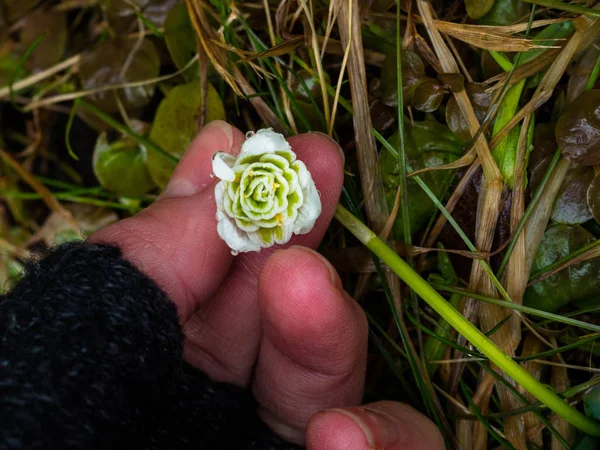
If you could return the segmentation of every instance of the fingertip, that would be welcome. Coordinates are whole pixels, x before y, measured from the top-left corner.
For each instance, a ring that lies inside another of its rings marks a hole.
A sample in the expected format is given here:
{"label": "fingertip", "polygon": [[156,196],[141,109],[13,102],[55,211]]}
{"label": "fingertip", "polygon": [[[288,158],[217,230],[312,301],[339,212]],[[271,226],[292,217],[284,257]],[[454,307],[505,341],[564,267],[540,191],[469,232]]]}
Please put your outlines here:
{"label": "fingertip", "polygon": [[429,419],[407,405],[390,401],[381,401],[364,406],[329,410],[315,415],[307,424],[307,448],[317,450],[323,450],[343,448],[353,449],[374,448],[384,448],[390,450],[442,450],[446,447],[439,431]]}
{"label": "fingertip", "polygon": [[179,162],[172,175],[170,180],[161,197],[162,198],[186,197],[199,193],[208,187],[212,182],[212,155],[217,152],[224,152],[234,154],[238,153],[244,140],[244,136],[241,131],[221,119],[210,122],[199,132],[190,145]]}

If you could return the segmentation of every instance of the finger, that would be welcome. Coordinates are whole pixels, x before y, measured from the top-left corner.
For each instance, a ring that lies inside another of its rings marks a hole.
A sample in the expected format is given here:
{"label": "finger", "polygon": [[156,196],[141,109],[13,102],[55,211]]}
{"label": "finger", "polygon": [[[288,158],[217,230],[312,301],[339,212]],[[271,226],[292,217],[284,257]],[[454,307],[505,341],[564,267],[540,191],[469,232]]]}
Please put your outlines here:
{"label": "finger", "polygon": [[134,216],[101,229],[90,238],[90,242],[105,242],[119,246],[123,252],[123,256],[134,264],[156,282],[169,296],[177,306],[181,322],[185,323],[198,306],[212,295],[229,271],[232,259],[227,245],[218,237],[215,223],[216,207],[214,197],[214,185],[211,179],[211,157],[216,151],[238,152],[244,137],[240,131],[221,121],[215,121],[207,125],[198,135],[176,168],[169,184],[162,196],[152,205]]}
{"label": "finger", "polygon": [[[186,359],[193,365],[207,373],[215,379],[245,386],[247,385],[256,358],[260,335],[260,319],[257,298],[257,286],[258,274],[263,263],[273,251],[282,246],[276,246],[257,253],[240,254],[236,259],[229,275],[215,296],[203,307],[193,315],[184,328],[187,336],[184,352]],[[298,158],[304,162],[311,173],[317,189],[320,193],[323,210],[312,231],[306,235],[294,236],[286,246],[303,245],[315,248],[322,239],[334,213],[339,197],[343,181],[343,155],[338,145],[327,136],[319,133],[311,133],[290,138],[289,141]]]}
{"label": "finger", "polygon": [[287,440],[300,444],[304,443],[306,425],[310,417],[317,411],[328,408],[356,405],[362,400],[367,350],[367,322],[363,311],[343,290],[340,279],[331,265],[319,254],[306,248],[294,247],[275,253],[264,265],[259,282],[259,300],[263,333],[253,387],[254,394],[260,405],[259,414],[271,429]]}
{"label": "finger", "polygon": [[389,450],[443,450],[445,446],[440,432],[428,418],[407,405],[389,401],[382,401],[363,406],[331,410],[318,413],[309,422],[307,430],[307,450],[359,450],[375,448]]}

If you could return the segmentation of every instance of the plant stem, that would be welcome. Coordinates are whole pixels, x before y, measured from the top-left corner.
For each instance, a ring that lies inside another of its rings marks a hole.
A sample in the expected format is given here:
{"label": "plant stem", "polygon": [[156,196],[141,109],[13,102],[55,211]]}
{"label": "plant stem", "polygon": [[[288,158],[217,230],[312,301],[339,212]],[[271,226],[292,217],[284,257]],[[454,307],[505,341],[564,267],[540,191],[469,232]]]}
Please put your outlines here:
{"label": "plant stem", "polygon": [[588,434],[600,437],[600,423],[582,414],[537,380],[528,372],[505,353],[454,308],[418,274],[371,230],[342,206],[338,204],[335,215],[336,219],[377,256],[400,278],[473,345],[509,376],[549,408],[573,425]]}

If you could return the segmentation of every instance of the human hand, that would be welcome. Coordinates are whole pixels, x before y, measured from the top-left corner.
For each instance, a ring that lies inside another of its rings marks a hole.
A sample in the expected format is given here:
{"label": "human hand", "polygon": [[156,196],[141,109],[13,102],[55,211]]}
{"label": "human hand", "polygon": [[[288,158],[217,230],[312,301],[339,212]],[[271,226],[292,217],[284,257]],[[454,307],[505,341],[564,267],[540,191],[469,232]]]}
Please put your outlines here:
{"label": "human hand", "polygon": [[89,241],[116,244],[122,249],[123,256],[154,280],[176,304],[185,335],[184,356],[188,362],[216,380],[251,388],[260,405],[259,414],[269,427],[283,438],[315,450],[379,448],[394,449],[442,449],[443,442],[437,429],[428,419],[408,406],[393,402],[381,402],[359,407],[363,392],[367,347],[367,321],[362,310],[343,289],[339,278],[332,266],[314,250],[321,240],[333,216],[343,182],[343,156],[337,144],[323,134],[306,134],[289,138],[292,149],[308,168],[321,195],[323,211],[310,233],[293,237],[284,251],[275,247],[233,257],[228,246],[217,236],[211,157],[217,150],[237,154],[245,138],[241,132],[224,122],[214,121],[202,130],[183,157],[165,191],[155,203],[135,216],[105,227],[92,236]]}

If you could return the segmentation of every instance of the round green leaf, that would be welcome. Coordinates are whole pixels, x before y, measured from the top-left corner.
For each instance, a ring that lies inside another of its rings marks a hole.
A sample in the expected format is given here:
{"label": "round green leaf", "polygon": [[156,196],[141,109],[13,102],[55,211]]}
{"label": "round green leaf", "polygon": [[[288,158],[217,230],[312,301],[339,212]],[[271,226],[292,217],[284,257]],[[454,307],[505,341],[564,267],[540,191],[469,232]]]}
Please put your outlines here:
{"label": "round green leaf", "polygon": [[587,203],[594,218],[600,224],[600,174],[594,177],[588,188],[587,193]]}
{"label": "round green leaf", "polygon": [[581,224],[586,222],[593,217],[587,202],[587,191],[594,177],[592,168],[583,166],[579,166],[572,169],[568,172],[554,204],[551,219],[556,222],[567,224]]}
{"label": "round green leaf", "polygon": [[[164,35],[167,48],[175,66],[179,69],[183,69],[194,56],[197,52],[197,40],[196,35],[192,27],[186,6],[182,2],[174,6],[169,12],[166,18]],[[184,72],[183,76],[189,81],[197,77],[198,71],[198,63],[196,63]]]}
{"label": "round green leaf", "polygon": [[475,19],[480,18],[490,11],[494,5],[495,0],[465,0],[465,4],[467,12],[470,18]]}
{"label": "round green leaf", "polygon": [[574,163],[589,165],[600,164],[600,90],[590,90],[582,94],[570,104],[560,117],[556,126],[556,138],[558,145],[566,159]]}
{"label": "round green leaf", "polygon": [[[405,119],[405,150],[410,169],[414,171],[422,168],[442,165],[455,160],[463,154],[463,143],[445,126],[436,121],[431,115],[424,122],[415,122],[413,127],[409,121]],[[410,228],[413,233],[424,227],[435,212],[436,207],[424,191],[413,179],[409,178],[407,183],[410,223]],[[386,196],[390,209],[394,204],[398,187],[401,181],[397,157],[383,147],[380,154],[380,163]],[[438,198],[443,197],[452,178],[452,174],[447,171],[435,171],[422,174],[421,178]],[[399,213],[393,225],[394,236],[398,239],[404,239],[403,218]],[[388,141],[394,148],[399,149],[399,138],[397,132]]]}
{"label": "round green leaf", "polygon": [[[530,6],[526,3],[520,0],[496,0],[491,2],[493,5],[485,15],[478,20],[478,24],[497,26],[511,25],[517,22],[524,17],[528,15]],[[478,0],[472,0],[472,3],[478,3],[485,4],[490,2]]]}
{"label": "round green leaf", "polygon": [[26,65],[29,70],[33,72],[45,69],[59,62],[64,53],[67,40],[67,26],[65,13],[59,12],[33,12],[25,17],[23,27],[20,36],[21,43],[24,52],[44,33],[46,33],[36,46],[29,56],[26,61]]}
{"label": "round green leaf", "polygon": [[[524,304],[530,307],[554,313],[573,301],[578,307],[588,307],[598,303],[600,292],[600,279],[597,275],[600,271],[600,259],[592,259],[580,263],[571,265],[546,279],[531,286],[526,291],[524,297]],[[546,230],[533,263],[532,272],[536,272],[542,270],[595,240],[593,235],[579,226],[556,224]]]}
{"label": "round green leaf", "polygon": [[126,140],[121,140],[109,144],[106,139],[106,133],[101,133],[97,140],[93,156],[93,169],[96,176],[102,186],[107,189],[123,196],[139,196],[154,188],[155,184],[151,177],[147,167],[147,151],[143,146],[137,145]]}
{"label": "round green leaf", "polygon": [[[79,71],[79,76],[85,90],[107,86],[156,78],[159,74],[160,62],[158,53],[153,43],[149,39],[144,39],[138,48],[136,39],[119,39],[110,41],[106,41],[89,51],[83,53]],[[155,84],[143,85],[145,86],[127,87],[116,91],[110,90],[97,93],[89,97],[104,112],[111,113],[118,112],[118,107],[115,97],[116,93],[126,109],[140,108],[146,105],[154,95]]]}
{"label": "round green leaf", "polygon": [[[159,106],[150,133],[150,140],[169,153],[179,158],[181,157],[197,133],[198,116],[201,102],[202,92],[200,79],[173,88]],[[176,165],[170,160],[157,152],[149,151],[148,156],[148,166],[151,176],[159,187],[165,187]],[[208,84],[206,107],[206,122],[219,119],[225,119],[225,111],[219,95],[212,85]]]}
{"label": "round green leaf", "polygon": [[[403,49],[401,53],[402,77],[402,85],[404,101],[406,105],[411,100],[414,89],[419,82],[427,78],[425,74],[425,68],[419,56],[411,51]],[[385,104],[391,106],[397,106],[398,99],[397,96],[397,61],[396,48],[386,55],[381,73],[381,101]]]}
{"label": "round green leaf", "polygon": [[439,81],[433,78],[428,77],[421,81],[415,86],[411,100],[411,103],[416,110],[423,112],[434,112],[439,108],[445,95],[445,91]]}
{"label": "round green leaf", "polygon": [[[465,83],[465,89],[473,107],[476,117],[481,124],[492,101],[490,94],[486,91],[486,87],[482,84],[476,83]],[[471,139],[471,134],[467,124],[463,117],[457,102],[453,95],[448,101],[446,108],[445,115],[448,126],[460,139],[466,141]]]}
{"label": "round green leaf", "polygon": [[590,391],[585,394],[583,399],[585,412],[587,416],[600,421],[600,387],[597,386]]}

